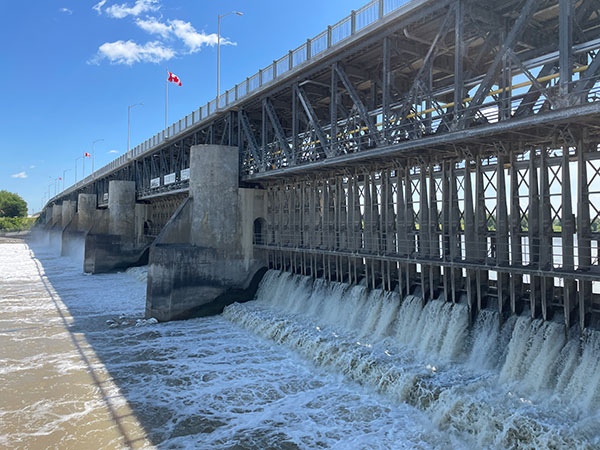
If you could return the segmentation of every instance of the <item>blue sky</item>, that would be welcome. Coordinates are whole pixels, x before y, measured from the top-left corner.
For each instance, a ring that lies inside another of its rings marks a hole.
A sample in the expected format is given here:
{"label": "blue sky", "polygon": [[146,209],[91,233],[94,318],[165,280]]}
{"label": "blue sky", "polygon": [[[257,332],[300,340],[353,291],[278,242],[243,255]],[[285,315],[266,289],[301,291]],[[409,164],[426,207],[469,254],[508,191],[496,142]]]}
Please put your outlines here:
{"label": "blue sky", "polygon": [[[30,212],[39,210],[43,196],[50,190],[54,194],[54,180],[66,171],[66,187],[74,182],[75,159],[91,149],[93,140],[104,139],[96,144],[95,163],[97,169],[125,152],[127,147],[127,106],[142,101],[144,106],[132,109],[131,143],[132,147],[164,128],[165,72],[167,67],[182,80],[183,87],[172,85],[169,91],[169,123],[183,117],[216,96],[216,49],[217,15],[234,10],[243,12],[243,16],[229,16],[222,20],[222,36],[234,44],[221,46],[221,91],[228,89],[318,33],[364,4],[368,0],[305,0],[301,2],[225,0],[216,1],[188,0],[110,0],[102,1],[60,0],[37,0],[33,2],[15,2],[0,0],[0,84],[3,88],[0,105],[0,188],[19,193],[29,204]],[[91,162],[88,157],[85,170],[89,173]],[[77,176],[81,178],[81,159]]]}

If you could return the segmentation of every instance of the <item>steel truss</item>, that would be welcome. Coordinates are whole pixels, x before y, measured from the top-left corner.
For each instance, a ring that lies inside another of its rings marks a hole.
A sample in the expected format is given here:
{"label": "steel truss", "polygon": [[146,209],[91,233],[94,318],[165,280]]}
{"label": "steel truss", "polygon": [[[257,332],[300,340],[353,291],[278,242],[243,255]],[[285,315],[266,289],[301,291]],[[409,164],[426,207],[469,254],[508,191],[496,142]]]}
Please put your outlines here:
{"label": "steel truss", "polygon": [[524,0],[516,2],[497,2],[484,8],[475,0],[460,0],[453,2],[434,2],[379,34],[336,56],[290,84],[273,89],[270,93],[243,106],[240,147],[242,176],[249,180],[261,180],[273,173],[284,174],[286,170],[300,171],[303,164],[312,169],[350,155],[365,158],[378,155],[379,150],[420,140],[427,137],[462,133],[468,135],[479,127],[511,122],[527,124],[527,119],[596,102],[597,82],[600,75],[600,58],[595,58],[600,44],[600,18],[595,0]]}
{"label": "steel truss", "polygon": [[[439,297],[451,302],[465,301],[473,314],[484,308],[494,308],[500,312],[500,318],[527,310],[533,318],[549,319],[560,313],[567,328],[577,322],[583,330],[600,312],[600,141],[589,143],[581,130],[574,134],[572,126],[558,129],[554,144],[514,146],[510,143],[457,148],[453,157],[440,157],[431,151],[418,158],[403,158],[347,170],[272,181],[266,184],[268,207],[266,232],[257,238],[256,247],[266,250],[270,267],[340,282],[365,283],[368,287],[399,291],[402,295],[421,294],[424,302]],[[572,192],[571,177],[577,177],[576,192]]]}

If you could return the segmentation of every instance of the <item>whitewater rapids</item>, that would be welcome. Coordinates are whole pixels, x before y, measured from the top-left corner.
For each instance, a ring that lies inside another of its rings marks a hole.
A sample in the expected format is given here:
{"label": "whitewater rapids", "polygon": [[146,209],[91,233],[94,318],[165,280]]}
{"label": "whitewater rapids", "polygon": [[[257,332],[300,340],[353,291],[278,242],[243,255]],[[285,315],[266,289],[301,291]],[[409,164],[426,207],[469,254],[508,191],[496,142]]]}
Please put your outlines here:
{"label": "whitewater rapids", "polygon": [[431,301],[423,307],[420,298],[411,296],[401,300],[397,294],[379,290],[367,291],[363,286],[354,286],[269,270],[261,284],[255,301],[228,306],[223,316],[259,335],[290,349],[323,370],[343,375],[345,379],[367,387],[398,404],[407,404],[425,413],[436,427],[472,448],[600,448],[600,333],[586,330],[581,340],[576,336],[566,337],[562,324],[529,319],[525,317],[513,317],[499,330],[497,313],[483,310],[470,330],[466,305]]}
{"label": "whitewater rapids", "polygon": [[308,448],[371,449],[409,448],[432,449],[469,448],[458,436],[438,430],[426,413],[340,377],[336,371],[318,367],[290,349],[259,337],[222,316],[136,327],[144,313],[145,295],[144,268],[123,273],[88,276],[81,272],[81,262],[58,257],[54,251],[20,242],[0,244],[0,448],[114,449],[121,448],[228,449],[304,449]]}

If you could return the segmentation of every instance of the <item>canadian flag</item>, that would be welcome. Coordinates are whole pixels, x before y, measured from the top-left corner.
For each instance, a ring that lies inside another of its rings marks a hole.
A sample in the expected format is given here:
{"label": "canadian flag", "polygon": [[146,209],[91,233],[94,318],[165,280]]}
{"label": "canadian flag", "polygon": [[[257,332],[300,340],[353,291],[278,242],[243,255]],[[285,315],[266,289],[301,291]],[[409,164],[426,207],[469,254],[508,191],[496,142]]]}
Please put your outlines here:
{"label": "canadian flag", "polygon": [[91,157],[91,154],[87,152],[85,152],[84,155],[84,157]]}
{"label": "canadian flag", "polygon": [[182,84],[180,80],[177,76],[170,72],[168,72],[169,76],[168,80],[169,82],[173,82],[179,85],[180,86],[182,86]]}

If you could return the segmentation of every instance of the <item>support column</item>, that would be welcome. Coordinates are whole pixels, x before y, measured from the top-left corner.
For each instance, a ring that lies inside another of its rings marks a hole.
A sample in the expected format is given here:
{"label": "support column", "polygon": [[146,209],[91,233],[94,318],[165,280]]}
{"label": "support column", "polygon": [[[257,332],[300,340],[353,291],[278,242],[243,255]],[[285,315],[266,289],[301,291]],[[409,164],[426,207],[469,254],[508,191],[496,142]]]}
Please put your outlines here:
{"label": "support column", "polygon": [[[172,217],[172,220],[189,221],[189,237],[183,236],[178,243],[163,242],[160,235],[150,249],[146,317],[155,317],[162,321],[221,313],[225,306],[235,301],[250,300],[254,296],[260,279],[266,270],[267,261],[256,257],[252,242],[254,221],[265,217],[267,208],[264,204],[264,191],[257,189],[239,189],[238,152],[237,147],[214,145],[199,145],[191,147],[190,158],[190,197],[186,211],[181,211],[181,218]],[[278,202],[277,195],[268,200]]]}
{"label": "support column", "polygon": [[[563,147],[562,166],[562,178],[561,182],[562,192],[562,218],[561,216],[563,270],[574,272],[574,245],[575,223],[572,211],[571,185],[569,153],[569,145],[565,144]],[[575,280],[571,278],[564,278],[563,298],[564,314],[564,319],[566,330],[569,330],[571,323],[571,314],[575,305]]]}
{"label": "support column", "polygon": [[62,204],[61,213],[61,225],[64,229],[71,221],[75,215],[75,211],[76,205],[75,201],[68,200],[64,200]]}
{"label": "support column", "polygon": [[78,231],[86,231],[90,230],[94,223],[96,209],[97,207],[97,194],[79,194],[78,197],[77,205]]}
{"label": "support column", "polygon": [[[540,162],[540,225],[540,236],[541,234],[539,254],[541,270],[550,270],[553,264],[552,257],[552,248],[553,227],[551,215],[550,190],[548,159],[548,148],[542,148]],[[548,320],[548,304],[552,301],[554,283],[554,279],[547,277],[541,277],[541,304],[542,316],[544,320]]]}
{"label": "support column", "polygon": [[[578,269],[581,271],[588,271],[591,267],[591,229],[590,218],[589,189],[587,173],[587,162],[585,158],[585,150],[589,144],[584,144],[583,140],[579,141],[577,151],[577,172],[578,176],[577,197],[577,234],[578,256]],[[578,298],[579,320],[580,332],[583,331],[586,324],[586,314],[591,306],[592,282],[585,280],[579,280],[578,287]]]}
{"label": "support column", "polygon": [[109,183],[109,197],[108,201],[109,221],[109,234],[121,236],[127,238],[135,238],[135,182],[131,181],[111,180]]}
{"label": "support column", "polygon": [[[508,266],[509,262],[508,218],[508,214],[506,198],[506,194],[505,171],[504,166],[505,156],[500,153],[497,157],[497,185],[496,192],[497,196],[496,207],[496,262],[498,266],[503,267]],[[497,273],[497,300],[500,324],[502,324],[503,318],[504,307],[509,278],[507,273],[500,270]]]}

